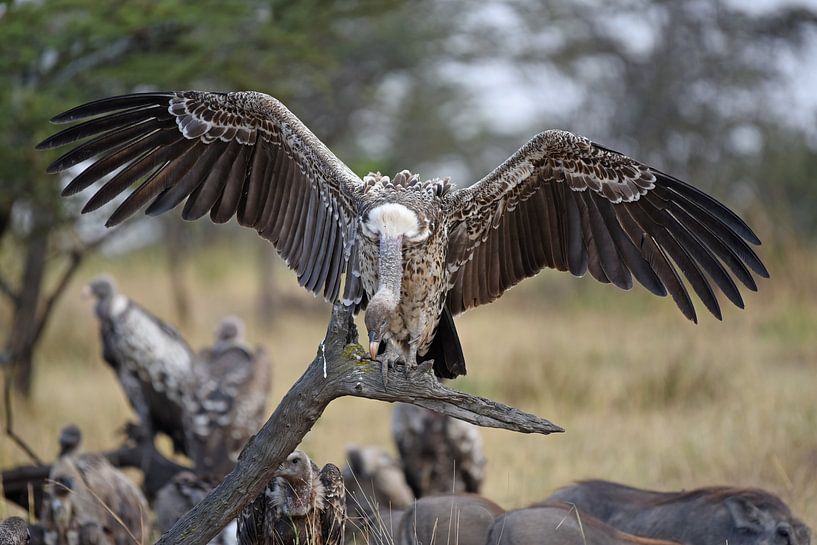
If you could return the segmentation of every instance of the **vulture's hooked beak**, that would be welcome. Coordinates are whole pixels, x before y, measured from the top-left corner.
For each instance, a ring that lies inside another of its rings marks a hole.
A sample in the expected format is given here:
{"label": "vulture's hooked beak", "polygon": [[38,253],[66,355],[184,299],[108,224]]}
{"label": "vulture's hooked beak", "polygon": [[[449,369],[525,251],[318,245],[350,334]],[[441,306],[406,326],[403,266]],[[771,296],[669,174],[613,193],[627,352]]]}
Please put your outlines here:
{"label": "vulture's hooked beak", "polygon": [[377,337],[377,333],[374,331],[369,331],[368,335],[370,343],[369,344],[370,355],[372,360],[375,360],[378,354],[380,344],[380,340]]}

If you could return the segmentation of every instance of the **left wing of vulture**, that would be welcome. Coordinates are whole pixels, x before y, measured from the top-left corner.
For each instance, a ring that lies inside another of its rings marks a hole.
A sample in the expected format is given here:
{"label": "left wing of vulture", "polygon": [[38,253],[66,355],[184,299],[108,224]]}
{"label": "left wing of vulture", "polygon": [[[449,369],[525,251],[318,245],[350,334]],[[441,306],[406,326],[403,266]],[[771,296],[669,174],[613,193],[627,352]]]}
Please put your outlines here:
{"label": "left wing of vulture", "polygon": [[62,195],[76,194],[104,180],[83,209],[83,213],[97,209],[121,195],[126,197],[108,219],[107,226],[118,224],[145,207],[149,215],[164,213],[185,201],[182,213],[183,219],[194,220],[208,214],[214,222],[223,223],[235,216],[240,224],[251,228],[270,241],[307,289],[332,301],[337,299],[344,269],[349,280],[344,299],[359,304],[362,291],[348,264],[353,255],[357,211],[356,196],[362,189],[362,181],[274,97],[253,91],[221,93],[193,91],[130,94],[84,104],[51,119],[57,124],[84,120],[40,142],[37,149],[48,149],[71,144],[75,146],[48,166],[48,172],[60,172],[89,160],[90,164],[67,185]]}
{"label": "left wing of vulture", "polygon": [[750,245],[760,245],[759,239],[736,214],[710,196],[680,180],[569,132],[553,130],[539,134],[483,179],[472,186],[449,193],[446,205],[453,221],[447,262],[453,278],[446,303],[453,314],[493,301],[518,282],[548,267],[581,276],[587,271],[599,281],[630,289],[634,278],[653,293],[664,297],[668,292],[684,315],[697,323],[697,315],[681,274],[712,314],[721,320],[721,310],[714,290],[718,289],[734,304],[743,309],[743,301],[734,277],[752,291],[758,290],[751,273],[768,278],[768,271]]}

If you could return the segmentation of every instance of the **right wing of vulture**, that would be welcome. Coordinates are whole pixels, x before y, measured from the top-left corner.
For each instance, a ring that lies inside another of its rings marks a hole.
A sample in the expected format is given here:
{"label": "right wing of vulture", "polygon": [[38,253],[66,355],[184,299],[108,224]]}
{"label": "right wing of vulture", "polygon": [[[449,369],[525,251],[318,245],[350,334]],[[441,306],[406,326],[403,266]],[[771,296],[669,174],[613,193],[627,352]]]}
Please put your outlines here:
{"label": "right wing of vulture", "polygon": [[49,166],[48,172],[60,172],[90,159],[91,164],[68,184],[62,195],[70,195],[83,191],[96,182],[107,179],[83,207],[84,213],[98,208],[124,193],[128,195],[108,219],[107,226],[117,225],[146,205],[149,215],[164,213],[187,199],[181,216],[191,221],[209,213],[213,222],[225,222],[236,215],[240,224],[255,229],[273,245],[298,276],[301,285],[333,302],[338,297],[342,272],[347,269],[347,287],[343,298],[358,304],[362,290],[347,264],[353,255],[356,211],[355,194],[362,189],[362,181],[329,151],[293,114],[274,98],[258,92],[219,93],[184,91],[134,94],[108,98],[81,105],[51,119],[57,124],[92,118],[57,133],[39,144],[39,150],[79,143]]}
{"label": "right wing of vulture", "polygon": [[513,285],[547,267],[582,275],[587,271],[599,281],[627,289],[633,286],[633,277],[653,293],[662,296],[669,293],[685,316],[697,322],[697,314],[680,274],[684,276],[709,311],[720,320],[722,314],[712,284],[739,308],[744,304],[733,277],[754,292],[757,288],[751,272],[766,278],[769,273],[750,245],[761,243],[753,232],[736,214],[711,197],[684,182],[623,155],[565,131],[550,130],[536,136],[489,175],[472,186],[449,193],[447,204],[452,220],[448,265],[453,277],[446,304],[455,315],[473,307],[493,301]]}

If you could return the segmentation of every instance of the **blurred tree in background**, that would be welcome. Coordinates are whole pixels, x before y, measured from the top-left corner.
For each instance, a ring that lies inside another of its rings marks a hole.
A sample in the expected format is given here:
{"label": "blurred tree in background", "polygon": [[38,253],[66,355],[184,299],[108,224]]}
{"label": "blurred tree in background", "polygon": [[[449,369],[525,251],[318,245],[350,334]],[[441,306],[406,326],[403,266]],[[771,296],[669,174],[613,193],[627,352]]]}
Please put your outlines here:
{"label": "blurred tree in background", "polygon": [[[28,389],[33,350],[59,288],[81,258],[89,238],[78,218],[78,201],[58,199],[58,182],[44,170],[52,156],[33,151],[33,145],[52,131],[46,119],[81,102],[108,95],[157,89],[260,90],[278,97],[357,172],[411,168],[426,176],[451,174],[458,184],[475,182],[536,133],[551,126],[573,130],[708,188],[744,210],[774,206],[775,225],[787,225],[785,234],[815,234],[817,152],[807,137],[815,112],[793,112],[786,102],[798,63],[814,51],[816,12],[791,6],[750,11],[734,2],[696,0],[522,1],[487,2],[412,0],[326,0],[225,2],[49,0],[0,3],[0,288],[11,310],[0,322],[9,324],[5,349],[15,363],[19,387]],[[213,240],[207,221],[184,225],[173,218],[164,222],[180,312],[184,318],[183,255],[188,248]],[[273,309],[270,247],[259,240],[260,309]],[[230,229],[218,228],[218,237],[233,237]]]}

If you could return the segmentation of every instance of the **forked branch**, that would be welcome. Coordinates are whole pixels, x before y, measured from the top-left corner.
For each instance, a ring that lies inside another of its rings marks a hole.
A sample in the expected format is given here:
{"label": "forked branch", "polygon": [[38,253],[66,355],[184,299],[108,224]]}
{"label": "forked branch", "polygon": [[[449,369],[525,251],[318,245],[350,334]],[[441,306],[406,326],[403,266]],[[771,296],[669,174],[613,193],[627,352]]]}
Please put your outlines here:
{"label": "forked branch", "polygon": [[353,396],[392,402],[413,403],[482,426],[501,428],[519,432],[547,434],[564,430],[548,421],[487,399],[451,390],[442,385],[429,373],[392,373],[386,388],[383,383],[379,363],[366,358],[363,350],[357,343],[357,334],[350,309],[335,305],[326,336],[315,358],[302,376],[289,391],[261,430],[248,442],[240,456],[236,468],[201,502],[183,517],[158,541],[156,545],[204,545],[240,513],[243,507],[257,496],[272,477],[273,472],[289,453],[295,449],[332,400],[344,396]]}

